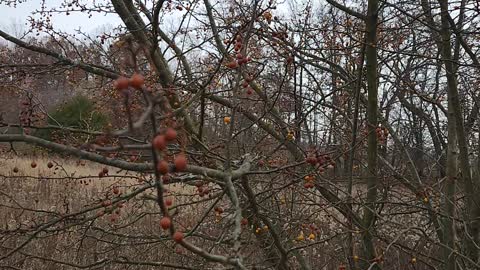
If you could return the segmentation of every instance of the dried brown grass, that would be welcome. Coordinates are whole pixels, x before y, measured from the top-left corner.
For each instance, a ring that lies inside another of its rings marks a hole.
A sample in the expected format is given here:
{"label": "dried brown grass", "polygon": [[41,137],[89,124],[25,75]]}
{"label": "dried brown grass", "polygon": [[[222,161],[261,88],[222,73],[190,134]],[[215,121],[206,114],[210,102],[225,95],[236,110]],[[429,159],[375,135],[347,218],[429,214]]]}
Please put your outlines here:
{"label": "dried brown grass", "polygon": [[[158,222],[161,217],[158,206],[154,200],[155,192],[151,189],[124,202],[123,209],[112,209],[113,213],[97,218],[96,213],[107,209],[103,207],[79,215],[79,219],[63,220],[42,231],[19,252],[5,260],[0,260],[0,269],[11,266],[21,269],[77,269],[80,265],[95,270],[95,263],[104,260],[117,263],[98,264],[99,269],[126,269],[126,265],[118,262],[124,258],[141,262],[156,262],[194,266],[198,269],[218,269],[218,267],[176,246],[160,228]],[[99,178],[98,174],[105,166],[85,161],[49,156],[22,156],[6,155],[0,161],[0,257],[31,238],[40,225],[86,208],[98,206],[107,198],[113,199],[112,187],[117,186],[125,195],[145,185],[151,175],[144,175],[121,171],[108,167],[110,177]],[[292,222],[283,228],[282,237],[295,239],[302,230],[307,237],[310,232],[308,226],[303,227],[307,220],[319,228],[316,238],[318,244],[306,241],[293,244],[304,248],[311,265],[334,265],[339,263],[344,255],[338,249],[343,245],[339,242],[344,236],[343,220],[335,209],[316,193],[301,187],[295,192],[295,209],[288,210],[292,198],[289,192],[277,194],[287,202],[273,205],[269,193],[256,197],[262,210],[282,208],[279,214],[290,216]],[[213,200],[196,195],[195,188],[182,184],[169,184],[168,197],[174,197],[174,221],[179,230],[191,230],[199,221],[198,236],[188,238],[199,246],[221,255],[229,252],[228,244],[216,244],[229,237],[231,226],[228,210],[220,216],[206,210],[212,206]],[[242,237],[245,242],[243,251],[250,261],[263,260],[270,247],[259,247],[255,237],[269,236],[266,231],[256,236],[254,226],[246,229]],[[400,224],[416,224],[425,219],[415,214],[394,215],[387,219],[380,220],[383,229],[381,234],[393,238],[399,233]],[[412,209],[415,200],[410,193],[395,189],[394,195],[397,205],[386,206],[392,212],[402,212]],[[164,265],[131,264],[128,269],[168,269]],[[282,183],[279,179],[252,187],[256,190],[266,190]],[[425,243],[415,235],[409,235],[403,244],[418,243],[417,251]],[[361,184],[355,187],[355,199],[361,201],[366,190]],[[398,253],[397,257],[407,264],[409,255]],[[47,169],[47,162],[52,162],[57,166]],[[284,216],[269,216],[274,221]],[[31,167],[32,160],[38,164],[36,168]],[[224,199],[218,204],[228,207]],[[18,167],[18,173],[13,172],[14,167]],[[357,244],[360,236],[355,234]],[[221,192],[215,189],[211,194]],[[340,198],[345,195],[339,192]]]}
{"label": "dried brown grass", "polygon": [[[135,258],[139,261],[153,261],[180,264],[189,260],[187,256],[174,254],[175,248],[172,240],[167,240],[168,234],[160,229],[158,222],[161,217],[158,206],[152,198],[155,193],[153,189],[148,190],[140,195],[122,201],[123,208],[119,208],[117,204],[112,207],[101,207],[101,201],[114,201],[118,196],[113,193],[113,186],[118,187],[121,192],[121,196],[125,196],[146,185],[150,175],[120,171],[114,168],[107,167],[110,176],[99,178],[98,174],[105,166],[75,159],[65,159],[58,157],[36,157],[5,155],[0,161],[0,254],[6,254],[25,241],[30,241],[26,246],[7,259],[0,261],[0,270],[9,267],[17,267],[21,269],[75,269],[81,265],[85,266],[103,260],[118,260],[120,255],[126,258]],[[173,205],[186,204],[174,219],[182,220],[178,225],[179,229],[191,228],[198,215],[198,210],[188,204],[192,199],[193,187],[172,183],[168,188],[168,197],[175,197]],[[87,208],[98,208],[57,222],[42,230],[42,225],[82,211]],[[102,264],[104,269],[125,269],[126,266],[118,263]],[[133,269],[158,269],[158,267],[143,265]],[[56,165],[52,168],[47,167],[48,161]],[[32,160],[38,165],[34,169],[31,165]],[[105,215],[96,217],[102,211]],[[176,212],[176,208],[172,207],[172,212]],[[14,172],[14,168],[18,168],[18,172]]]}

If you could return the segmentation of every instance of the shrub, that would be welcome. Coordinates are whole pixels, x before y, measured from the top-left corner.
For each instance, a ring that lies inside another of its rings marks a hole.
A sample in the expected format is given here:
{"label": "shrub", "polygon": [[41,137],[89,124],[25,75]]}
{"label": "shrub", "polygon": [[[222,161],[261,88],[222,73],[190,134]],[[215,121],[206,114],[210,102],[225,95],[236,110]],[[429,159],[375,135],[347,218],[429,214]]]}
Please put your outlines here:
{"label": "shrub", "polygon": [[[77,95],[68,102],[58,106],[54,110],[49,113],[50,117],[48,117],[47,123],[52,126],[58,126],[66,128],[72,128],[93,131],[98,131],[108,124],[109,121],[107,116],[103,113],[97,110],[96,109],[93,102],[85,96]],[[68,134],[72,134],[67,131],[51,130],[44,130],[40,132],[42,137],[50,139],[54,137],[58,139],[64,138]],[[86,136],[76,133],[75,138],[81,139]]]}

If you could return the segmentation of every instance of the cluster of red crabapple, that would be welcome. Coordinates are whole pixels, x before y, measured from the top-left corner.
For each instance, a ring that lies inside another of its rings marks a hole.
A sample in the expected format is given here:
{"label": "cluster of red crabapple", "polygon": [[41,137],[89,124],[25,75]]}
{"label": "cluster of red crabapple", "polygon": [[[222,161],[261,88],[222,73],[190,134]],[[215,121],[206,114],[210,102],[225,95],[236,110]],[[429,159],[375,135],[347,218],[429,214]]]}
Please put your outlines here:
{"label": "cluster of red crabapple", "polygon": [[[158,173],[162,175],[162,182],[168,183],[168,172],[178,172],[185,171],[187,167],[187,157],[182,153],[175,157],[172,168],[167,160],[163,159],[157,162],[155,168]],[[164,156],[168,153],[165,152],[169,143],[173,143],[177,138],[177,132],[174,128],[170,127],[158,134],[152,139],[152,147]],[[115,88],[120,91],[124,91],[128,89],[128,87],[132,87],[136,89],[141,89],[144,84],[144,77],[139,74],[134,74],[130,79],[123,77],[118,78],[114,83]],[[162,229],[167,230],[171,228],[172,224],[171,218],[166,214],[160,221],[160,225]],[[183,241],[184,236],[182,232],[177,231],[173,233],[172,237],[175,242],[179,243]],[[172,198],[168,198],[163,202],[167,207],[171,206],[173,202]]]}

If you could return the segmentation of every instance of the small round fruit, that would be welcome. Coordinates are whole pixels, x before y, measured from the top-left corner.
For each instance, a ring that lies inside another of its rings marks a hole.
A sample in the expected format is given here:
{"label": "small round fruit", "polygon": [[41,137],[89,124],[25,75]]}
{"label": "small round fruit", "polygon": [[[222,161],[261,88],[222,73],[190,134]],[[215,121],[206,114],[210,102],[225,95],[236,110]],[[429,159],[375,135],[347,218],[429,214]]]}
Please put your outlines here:
{"label": "small round fruit", "polygon": [[112,205],[112,202],[109,200],[104,200],[106,201],[102,201],[102,205],[103,207],[107,207]]}
{"label": "small round fruit", "polygon": [[99,172],[98,176],[101,178],[105,176],[105,175],[102,170],[101,172]]}
{"label": "small round fruit", "polygon": [[317,162],[317,158],[314,156],[309,156],[306,158],[306,162],[312,165],[315,165]]}
{"label": "small round fruit", "polygon": [[131,77],[129,82],[131,86],[137,89],[140,89],[144,84],[144,77],[140,74],[136,73]]}
{"label": "small round fruit", "polygon": [[163,185],[164,184],[168,184],[170,181],[170,176],[166,175],[165,174],[162,178]]}
{"label": "small round fruit", "polygon": [[157,170],[162,174],[167,174],[169,170],[169,166],[167,161],[163,160],[161,160],[157,165]]}
{"label": "small round fruit", "polygon": [[32,169],[33,168],[36,168],[37,166],[36,162],[33,161],[31,164]]}
{"label": "small round fruit", "polygon": [[127,78],[123,77],[120,77],[114,81],[114,85],[115,89],[119,90],[123,90],[128,88],[129,84],[129,80]]}
{"label": "small round fruit", "polygon": [[160,225],[164,231],[165,230],[166,230],[170,228],[171,226],[171,219],[168,217],[164,217],[163,218],[162,217],[160,221]]}
{"label": "small round fruit", "polygon": [[303,232],[295,239],[298,241],[303,241],[305,238]]}
{"label": "small round fruit", "polygon": [[231,69],[234,69],[238,67],[239,66],[237,62],[238,61],[234,61],[234,60],[232,61],[227,63],[226,66]]}
{"label": "small round fruit", "polygon": [[48,168],[52,168],[54,166],[52,162],[48,162],[47,165]]}
{"label": "small round fruit", "polygon": [[165,139],[168,141],[172,141],[176,139],[177,135],[177,134],[176,130],[172,128],[168,128],[165,133]]}
{"label": "small round fruit", "polygon": [[288,58],[287,56],[287,64],[289,64],[293,62],[294,61],[294,57],[293,56],[289,56]]}
{"label": "small round fruit", "polygon": [[241,225],[246,226],[244,225],[248,225],[248,219],[247,218],[243,218],[241,221]]}
{"label": "small round fruit", "polygon": [[120,191],[118,187],[116,186],[114,187],[113,188],[113,193],[117,195],[121,192]]}
{"label": "small round fruit", "polygon": [[168,208],[169,207],[173,205],[173,199],[171,198],[166,198],[165,200],[165,204]]}
{"label": "small round fruit", "polygon": [[111,214],[110,217],[110,222],[115,223],[117,221],[118,217],[116,214]]}
{"label": "small round fruit", "polygon": [[153,143],[153,147],[159,151],[165,150],[166,148],[167,143],[166,142],[166,136],[164,135],[158,135],[154,138]]}
{"label": "small round fruit", "polygon": [[108,168],[104,167],[102,170],[102,171],[105,175],[108,174],[109,171]]}
{"label": "small round fruit", "polygon": [[14,167],[13,170],[14,173],[18,173],[19,171],[20,170],[16,167]]}
{"label": "small round fruit", "polygon": [[238,60],[238,64],[241,65],[246,64],[248,62],[247,58],[243,58]]}
{"label": "small round fruit", "polygon": [[173,240],[178,243],[182,242],[184,237],[184,236],[182,232],[178,232],[178,231],[174,233],[173,236]]}
{"label": "small round fruit", "polygon": [[312,182],[308,182],[304,184],[304,187],[309,189],[314,187],[314,184]]}
{"label": "small round fruit", "polygon": [[180,154],[175,158],[174,163],[176,171],[184,171],[187,167],[187,160],[184,154]]}
{"label": "small round fruit", "polygon": [[229,124],[231,122],[231,118],[227,116],[228,117],[224,117],[224,122],[225,124]]}

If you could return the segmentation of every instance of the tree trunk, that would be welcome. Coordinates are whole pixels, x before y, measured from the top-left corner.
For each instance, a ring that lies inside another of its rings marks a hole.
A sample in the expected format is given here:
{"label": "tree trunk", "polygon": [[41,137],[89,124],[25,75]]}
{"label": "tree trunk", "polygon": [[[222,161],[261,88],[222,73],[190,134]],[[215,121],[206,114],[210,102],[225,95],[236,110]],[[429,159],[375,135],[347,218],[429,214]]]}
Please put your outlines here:
{"label": "tree trunk", "polygon": [[[468,147],[464,127],[462,111],[462,106],[459,99],[459,94],[455,69],[451,48],[451,36],[450,25],[448,19],[448,0],[439,0],[441,11],[441,54],[444,61],[446,72],[449,104],[448,113],[448,123],[449,141],[450,139],[450,133],[456,131],[456,139],[458,144],[461,174],[461,180],[464,185],[466,196],[467,235],[477,230],[473,228],[474,223],[473,220],[475,215],[473,209],[474,194],[473,193],[474,189],[472,181],[468,156]],[[451,165],[454,162],[448,159],[454,158],[449,156],[454,156],[454,147],[450,141],[448,142],[447,167],[447,173],[448,185],[453,186],[448,188],[447,199],[453,195],[455,190],[456,171],[452,171]],[[476,255],[477,253],[475,240],[478,235],[472,235],[472,239],[467,240],[467,254],[473,261],[477,261]],[[455,263],[453,258],[445,265],[450,269],[455,269]],[[447,211],[453,211],[453,204],[449,210],[449,205],[455,202],[447,202],[445,206]],[[454,240],[447,237],[446,240],[452,240],[452,246]],[[453,128],[451,122],[454,122]]]}
{"label": "tree trunk", "polygon": [[[375,248],[373,242],[374,227],[376,214],[375,212],[376,206],[378,178],[377,177],[377,140],[376,129],[378,125],[377,106],[378,102],[377,73],[377,31],[379,0],[369,0],[366,21],[366,66],[367,88],[368,97],[367,106],[368,136],[367,159],[367,199],[364,211],[364,225],[366,230],[363,235],[364,255],[368,261],[360,268],[364,269],[368,268],[369,262],[375,261],[376,257]],[[380,269],[379,265],[375,264],[369,269]]]}

